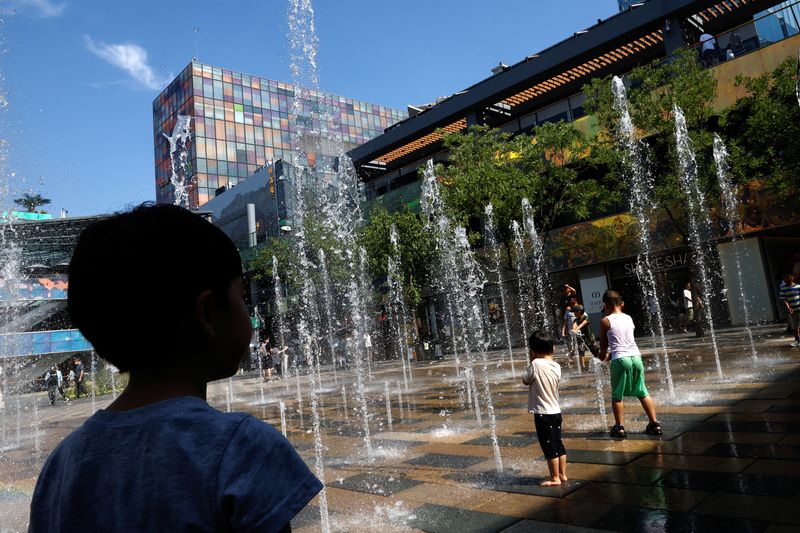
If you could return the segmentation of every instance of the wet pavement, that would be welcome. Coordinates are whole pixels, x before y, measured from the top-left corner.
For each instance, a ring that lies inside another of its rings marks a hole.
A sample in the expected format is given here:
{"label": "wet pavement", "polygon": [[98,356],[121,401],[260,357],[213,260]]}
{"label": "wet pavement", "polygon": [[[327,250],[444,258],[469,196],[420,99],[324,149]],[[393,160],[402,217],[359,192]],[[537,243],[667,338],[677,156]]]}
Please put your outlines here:
{"label": "wet pavement", "polygon": [[[599,413],[595,374],[580,374],[562,357],[561,397],[569,482],[559,487],[539,487],[547,471],[526,406],[526,389],[519,378],[525,365],[522,352],[516,353],[516,380],[507,361],[491,360],[489,367],[503,471],[496,472],[487,412],[482,401],[482,428],[470,409],[453,361],[414,363],[407,391],[399,363],[373,363],[371,376],[365,376],[372,455],[366,451],[351,371],[323,371],[320,401],[326,489],[332,529],[338,531],[552,531],[798,531],[800,524],[800,350],[789,346],[790,340],[775,326],[757,328],[759,361],[752,361],[741,330],[725,330],[720,335],[724,379],[718,379],[708,340],[673,336],[668,341],[676,394],[670,398],[660,370],[646,351],[647,383],[656,404],[665,435],[653,438],[643,433],[647,420],[635,399],[626,402],[628,439],[609,439],[607,429],[612,423],[606,368],[603,395],[608,413],[605,421]],[[55,444],[93,412],[91,399],[50,407],[44,394],[25,396],[19,405],[7,397],[0,438],[0,529],[26,530],[27,508],[38,471]],[[310,465],[315,464],[308,380],[291,378],[262,385],[250,374],[211,385],[210,402],[221,410],[246,411],[281,429],[279,401],[285,401],[287,436]],[[316,499],[292,521],[294,531],[319,531],[319,503]],[[386,381],[390,389],[391,430],[386,412]],[[103,408],[111,398],[97,398],[93,408]]]}

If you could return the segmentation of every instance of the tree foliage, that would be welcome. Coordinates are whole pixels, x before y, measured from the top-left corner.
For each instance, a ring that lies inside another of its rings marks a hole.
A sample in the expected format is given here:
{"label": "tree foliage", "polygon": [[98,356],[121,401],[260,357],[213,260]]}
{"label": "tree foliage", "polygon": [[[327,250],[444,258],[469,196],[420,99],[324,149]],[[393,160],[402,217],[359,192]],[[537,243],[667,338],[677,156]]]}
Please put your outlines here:
{"label": "tree foliage", "polygon": [[439,165],[436,172],[442,179],[445,204],[456,223],[474,228],[475,222],[483,216],[486,205],[492,203],[500,240],[510,249],[511,240],[510,227],[512,220],[522,220],[521,200],[526,197],[530,200],[539,229],[545,231],[553,228],[557,220],[565,215],[575,219],[587,218],[592,208],[608,199],[601,184],[596,180],[581,174],[581,167],[588,166],[589,147],[582,133],[569,123],[546,123],[529,134],[512,135],[484,126],[473,126],[465,132],[448,133],[444,137],[444,144],[450,151],[447,165]]}
{"label": "tree foliage", "polygon": [[50,204],[51,200],[42,196],[40,193],[28,193],[26,192],[19,198],[13,200],[14,203],[24,208],[28,212],[32,213],[36,212],[38,207]]}
{"label": "tree foliage", "polygon": [[[302,222],[305,232],[307,261],[312,267],[308,273],[316,285],[321,283],[321,268],[319,250],[325,253],[325,261],[331,282],[339,284],[349,279],[350,271],[347,261],[340,248],[332,237],[330,230],[326,229],[319,205],[315,206],[313,198],[308,198],[307,205],[313,206],[308,209]],[[294,230],[278,237],[270,237],[265,245],[259,249],[250,266],[258,280],[272,279],[274,275],[273,256],[278,261],[278,273],[290,292],[299,290],[302,285],[301,257],[298,252],[297,227]]]}
{"label": "tree foliage", "polygon": [[433,240],[419,214],[413,212],[407,208],[401,211],[389,212],[382,204],[374,204],[368,215],[368,222],[364,227],[359,241],[367,252],[370,271],[379,279],[388,274],[388,259],[396,254],[390,239],[390,233],[392,225],[396,227],[398,235],[398,241],[401,259],[400,265],[402,272],[405,301],[413,308],[420,303],[422,291],[428,283],[432,271],[431,266],[435,260],[435,248]]}
{"label": "tree foliage", "polygon": [[797,205],[797,196],[800,191],[800,127],[800,113],[796,93],[796,72],[797,64],[795,58],[788,58],[773,71],[754,78],[740,77],[736,80],[737,86],[745,90],[746,94],[722,114],[720,124],[722,135],[727,139],[731,156],[731,168],[733,173],[740,181],[762,177],[783,201],[792,201]]}
{"label": "tree foliage", "polygon": [[[637,67],[626,76],[629,87],[627,91],[629,109],[633,122],[644,141],[648,170],[655,177],[654,202],[666,210],[680,234],[686,235],[683,192],[678,177],[673,106],[677,105],[683,111],[698,163],[698,181],[712,203],[717,193],[712,148],[713,144],[714,102],[716,98],[717,82],[712,72],[702,67],[692,50],[673,55],[670,61],[661,61]],[[586,95],[585,110],[598,118],[599,133],[592,139],[593,152],[606,163],[608,172],[617,175],[623,174],[621,150],[615,139],[619,126],[619,115],[614,106],[611,77],[595,78],[583,88]]]}

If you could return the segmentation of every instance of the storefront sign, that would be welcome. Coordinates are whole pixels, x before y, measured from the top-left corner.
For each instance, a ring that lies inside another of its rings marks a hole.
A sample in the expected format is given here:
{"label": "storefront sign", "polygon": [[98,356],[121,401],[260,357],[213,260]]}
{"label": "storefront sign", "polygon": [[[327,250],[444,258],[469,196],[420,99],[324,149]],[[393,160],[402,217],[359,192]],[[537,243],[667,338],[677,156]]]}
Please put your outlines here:
{"label": "storefront sign", "polygon": [[[667,271],[680,268],[686,268],[689,266],[688,259],[688,252],[675,251],[675,252],[657,255],[651,257],[651,264],[655,272]],[[611,270],[611,277],[616,278],[632,276],[636,274],[636,270],[637,260],[631,260],[623,263],[612,265]]]}
{"label": "storefront sign", "polygon": [[596,274],[590,275],[585,277],[581,274],[580,281],[581,294],[583,298],[583,303],[586,313],[590,315],[594,314],[601,313],[602,309],[602,295],[608,289],[605,273],[599,270]]}

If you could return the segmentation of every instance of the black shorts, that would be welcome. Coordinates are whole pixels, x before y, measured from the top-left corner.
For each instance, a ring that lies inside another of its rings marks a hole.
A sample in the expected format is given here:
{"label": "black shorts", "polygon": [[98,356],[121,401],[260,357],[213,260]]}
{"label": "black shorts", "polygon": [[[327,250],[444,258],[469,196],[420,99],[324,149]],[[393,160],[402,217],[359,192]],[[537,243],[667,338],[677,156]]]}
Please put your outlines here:
{"label": "black shorts", "polygon": [[262,355],[261,360],[262,369],[269,369],[273,368],[272,360],[271,356],[263,356]]}
{"label": "black shorts", "polygon": [[560,414],[534,414],[534,420],[538,440],[546,459],[553,459],[566,454],[562,441],[561,435],[562,415]]}

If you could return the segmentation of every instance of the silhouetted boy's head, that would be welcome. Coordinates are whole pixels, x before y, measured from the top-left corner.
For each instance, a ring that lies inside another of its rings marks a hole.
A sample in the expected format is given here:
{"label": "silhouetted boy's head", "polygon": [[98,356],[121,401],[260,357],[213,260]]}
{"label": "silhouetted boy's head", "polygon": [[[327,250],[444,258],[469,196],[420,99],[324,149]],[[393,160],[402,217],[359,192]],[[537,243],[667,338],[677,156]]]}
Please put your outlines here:
{"label": "silhouetted boy's head", "polygon": [[789,284],[791,284],[795,282],[795,276],[793,272],[788,270],[786,271],[785,271],[783,275],[783,279],[784,283]]}
{"label": "silhouetted boy's head", "polygon": [[73,321],[102,357],[124,371],[146,370],[152,373],[189,364],[203,367],[202,371],[212,380],[234,372],[239,361],[246,352],[251,332],[248,312],[244,303],[241,262],[237,249],[223,232],[199,216],[185,209],[170,205],[142,205],[128,212],[119,213],[90,225],[80,236],[69,267],[68,307]]}
{"label": "silhouetted boy's head", "polygon": [[606,311],[610,312],[623,306],[623,301],[621,295],[618,291],[612,290],[606,290],[603,295],[602,300],[604,307]]}
{"label": "silhouetted boy's head", "polygon": [[554,354],[554,343],[553,336],[545,330],[535,330],[530,336],[528,340],[528,345],[530,353],[537,356],[546,355]]}

